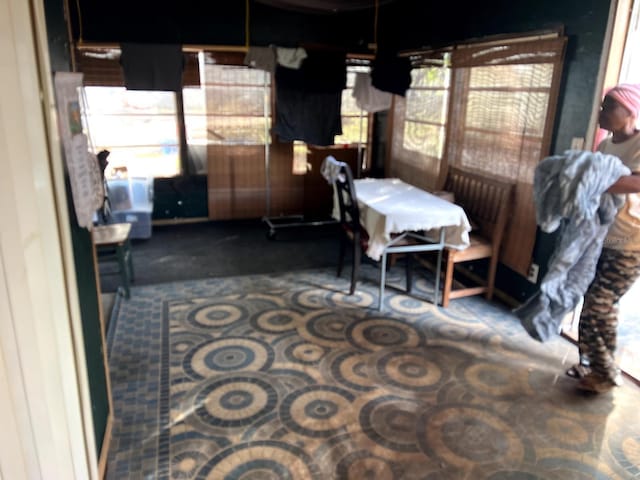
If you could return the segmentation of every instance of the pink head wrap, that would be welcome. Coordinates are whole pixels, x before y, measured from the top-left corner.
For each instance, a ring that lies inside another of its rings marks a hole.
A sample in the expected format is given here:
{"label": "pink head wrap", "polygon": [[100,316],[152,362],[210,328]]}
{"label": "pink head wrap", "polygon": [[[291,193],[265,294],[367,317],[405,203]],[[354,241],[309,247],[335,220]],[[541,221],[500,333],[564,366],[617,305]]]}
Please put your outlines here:
{"label": "pink head wrap", "polygon": [[640,84],[620,84],[610,89],[605,95],[614,99],[628,110],[630,111],[633,117],[637,119],[640,115]]}

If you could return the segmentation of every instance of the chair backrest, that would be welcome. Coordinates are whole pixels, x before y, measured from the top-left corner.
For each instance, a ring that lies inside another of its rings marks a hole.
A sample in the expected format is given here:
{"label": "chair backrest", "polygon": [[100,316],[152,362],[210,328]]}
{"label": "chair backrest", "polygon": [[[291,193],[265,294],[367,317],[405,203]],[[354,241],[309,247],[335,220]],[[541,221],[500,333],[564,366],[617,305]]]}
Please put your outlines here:
{"label": "chair backrest", "polygon": [[508,219],[513,208],[514,185],[507,182],[451,167],[448,172],[444,188],[445,190],[454,194],[455,203],[462,206],[470,220],[478,224],[482,235],[490,239],[494,242],[500,242]]}
{"label": "chair backrest", "polygon": [[335,191],[339,207],[340,219],[340,223],[345,227],[349,228],[352,232],[357,233],[361,231],[360,220],[360,214],[356,196],[352,173],[349,165],[343,162],[338,162],[339,166],[339,174],[335,176],[334,181]]}

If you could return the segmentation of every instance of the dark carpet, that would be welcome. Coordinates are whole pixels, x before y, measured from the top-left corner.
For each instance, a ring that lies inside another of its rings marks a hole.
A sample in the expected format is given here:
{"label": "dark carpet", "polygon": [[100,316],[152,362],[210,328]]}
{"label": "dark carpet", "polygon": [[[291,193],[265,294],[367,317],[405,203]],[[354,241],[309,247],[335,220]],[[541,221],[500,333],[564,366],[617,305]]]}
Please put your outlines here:
{"label": "dark carpet", "polygon": [[[268,227],[260,220],[247,221],[205,222],[190,224],[154,226],[150,239],[139,239],[131,241],[136,285],[148,285],[176,281],[251,274],[284,272],[337,265],[338,229],[337,225],[309,226],[278,229],[275,239],[268,239]],[[119,284],[119,278],[114,264],[101,266],[102,292],[115,292]]]}

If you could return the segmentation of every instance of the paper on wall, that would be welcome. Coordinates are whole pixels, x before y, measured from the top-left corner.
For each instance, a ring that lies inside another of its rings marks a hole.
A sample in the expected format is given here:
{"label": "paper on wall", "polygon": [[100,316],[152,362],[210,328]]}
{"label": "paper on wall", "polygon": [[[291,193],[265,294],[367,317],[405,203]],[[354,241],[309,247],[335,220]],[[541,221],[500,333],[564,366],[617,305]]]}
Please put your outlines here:
{"label": "paper on wall", "polygon": [[56,72],[55,77],[56,100],[57,106],[60,135],[64,150],[64,155],[70,180],[74,208],[79,226],[92,230],[94,212],[101,207],[104,201],[104,187],[97,159],[88,149],[88,139],[82,132],[80,97],[79,91],[82,86],[82,73]]}

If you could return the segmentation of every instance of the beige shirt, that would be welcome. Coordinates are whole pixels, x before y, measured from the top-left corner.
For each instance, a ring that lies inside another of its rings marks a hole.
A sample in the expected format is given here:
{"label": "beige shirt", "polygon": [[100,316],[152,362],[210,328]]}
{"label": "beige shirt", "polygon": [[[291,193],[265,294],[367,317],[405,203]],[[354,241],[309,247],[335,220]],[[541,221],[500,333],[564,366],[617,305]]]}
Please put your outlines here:
{"label": "beige shirt", "polygon": [[[640,251],[640,193],[626,194],[626,199],[624,204],[610,228],[607,236],[604,241],[604,247],[619,250]],[[640,132],[622,143],[613,143],[610,137],[602,141],[598,146],[598,150],[603,153],[617,156],[631,171],[640,173]]]}

